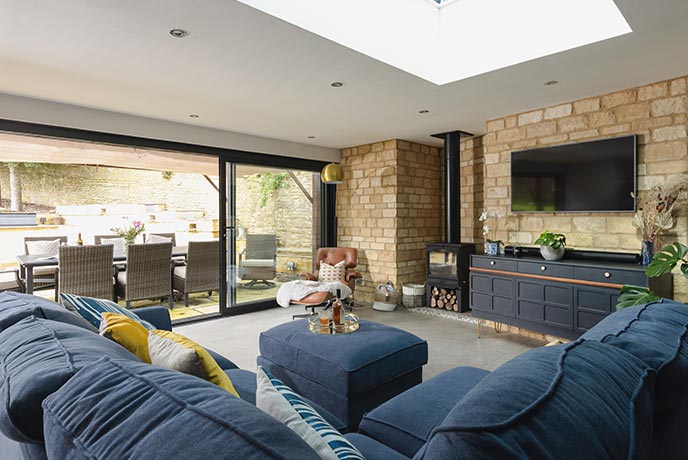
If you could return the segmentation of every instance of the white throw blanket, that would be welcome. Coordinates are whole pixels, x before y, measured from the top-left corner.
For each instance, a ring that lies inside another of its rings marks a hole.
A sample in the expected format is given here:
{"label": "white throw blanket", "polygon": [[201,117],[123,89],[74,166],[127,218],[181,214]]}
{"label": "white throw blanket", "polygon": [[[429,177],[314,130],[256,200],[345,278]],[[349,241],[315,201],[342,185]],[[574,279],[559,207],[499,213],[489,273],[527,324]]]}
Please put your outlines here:
{"label": "white throw blanket", "polygon": [[340,282],[325,282],[301,280],[296,280],[285,283],[281,285],[277,294],[277,303],[281,306],[286,308],[290,306],[290,301],[295,300],[297,301],[311,294],[318,292],[328,292],[335,296],[339,289],[342,300],[351,296],[352,292],[348,286]]}

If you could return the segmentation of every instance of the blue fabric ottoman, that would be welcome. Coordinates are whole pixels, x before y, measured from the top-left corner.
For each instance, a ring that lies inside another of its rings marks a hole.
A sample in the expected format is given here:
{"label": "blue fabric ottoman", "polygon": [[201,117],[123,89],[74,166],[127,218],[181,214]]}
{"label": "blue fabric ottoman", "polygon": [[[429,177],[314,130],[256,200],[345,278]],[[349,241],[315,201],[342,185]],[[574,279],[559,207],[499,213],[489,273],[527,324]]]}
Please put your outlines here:
{"label": "blue fabric ottoman", "polygon": [[320,335],[309,332],[305,319],[280,325],[262,333],[260,337],[260,354],[258,364],[263,366],[297,392],[327,409],[347,424],[350,431],[356,428],[363,414],[422,381],[422,366],[428,362],[427,343],[419,337],[399,329],[367,321],[361,321],[359,330],[351,334],[337,335]]}
{"label": "blue fabric ottoman", "polygon": [[489,375],[489,371],[472,367],[458,367],[444,372],[408,390],[366,414],[360,424],[359,432],[388,446],[408,457],[413,457],[429,439],[433,430],[440,425],[456,404],[474,387]]}

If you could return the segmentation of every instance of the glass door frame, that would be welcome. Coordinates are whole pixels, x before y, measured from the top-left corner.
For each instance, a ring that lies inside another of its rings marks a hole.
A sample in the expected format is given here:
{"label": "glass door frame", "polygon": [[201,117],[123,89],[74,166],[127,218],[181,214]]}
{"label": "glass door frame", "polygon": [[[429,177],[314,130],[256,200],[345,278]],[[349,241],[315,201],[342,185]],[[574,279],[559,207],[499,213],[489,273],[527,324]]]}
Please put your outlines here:
{"label": "glass door frame", "polygon": [[[220,155],[218,166],[219,176],[219,211],[220,271],[221,279],[220,284],[219,311],[222,316],[232,316],[277,307],[276,299],[272,298],[237,304],[236,297],[236,289],[229,289],[229,274],[234,273],[231,267],[236,267],[236,197],[236,165],[246,165],[304,171],[318,173],[327,163],[318,161],[285,157],[267,156],[257,154],[252,158],[237,158],[234,154]],[[319,247],[336,246],[336,185],[320,183],[321,200],[317,214],[320,218],[319,227]],[[314,252],[319,248],[313,247]]]}

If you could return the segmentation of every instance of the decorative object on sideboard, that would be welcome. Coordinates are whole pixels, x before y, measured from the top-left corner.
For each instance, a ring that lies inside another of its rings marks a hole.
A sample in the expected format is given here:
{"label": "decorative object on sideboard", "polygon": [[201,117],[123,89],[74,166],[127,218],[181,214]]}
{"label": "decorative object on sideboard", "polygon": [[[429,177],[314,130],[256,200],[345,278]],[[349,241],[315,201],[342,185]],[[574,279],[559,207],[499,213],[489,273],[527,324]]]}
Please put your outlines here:
{"label": "decorative object on sideboard", "polygon": [[[674,243],[663,247],[652,259],[645,271],[646,275],[650,278],[656,278],[672,272],[680,262],[680,271],[688,279],[688,247],[678,242]],[[632,285],[624,285],[616,305],[617,310],[632,306],[657,301],[661,298],[647,287]]]}
{"label": "decorative object on sideboard", "polygon": [[672,228],[675,224],[674,213],[676,206],[686,202],[686,194],[688,190],[688,174],[679,174],[668,178],[665,184],[655,186],[638,200],[638,210],[633,219],[633,225],[641,232],[642,256],[642,265],[649,265],[653,259],[655,246],[661,233]]}
{"label": "decorative object on sideboard", "polygon": [[565,235],[562,234],[544,231],[534,243],[540,245],[540,252],[543,258],[547,260],[554,261],[562,259],[565,253],[566,239]]}
{"label": "decorative object on sideboard", "polygon": [[[499,211],[493,211],[485,210],[479,218],[479,221],[483,223],[482,233],[485,240],[485,253],[489,255],[496,255],[500,253],[500,248],[503,244],[501,240],[496,240],[500,219],[505,216]],[[490,219],[494,220],[494,228],[490,228]]]}

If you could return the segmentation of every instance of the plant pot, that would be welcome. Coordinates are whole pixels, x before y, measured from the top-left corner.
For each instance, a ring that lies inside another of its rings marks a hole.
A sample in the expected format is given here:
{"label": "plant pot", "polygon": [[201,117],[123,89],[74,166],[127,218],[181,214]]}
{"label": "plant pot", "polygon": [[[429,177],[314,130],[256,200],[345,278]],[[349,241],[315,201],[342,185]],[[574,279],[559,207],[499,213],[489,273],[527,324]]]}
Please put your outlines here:
{"label": "plant pot", "polygon": [[499,243],[495,242],[488,242],[485,244],[485,248],[486,254],[491,255],[497,255],[499,252]]}
{"label": "plant pot", "polygon": [[563,244],[557,249],[545,245],[541,245],[540,250],[542,257],[547,260],[554,261],[562,259],[565,253],[565,248]]}

